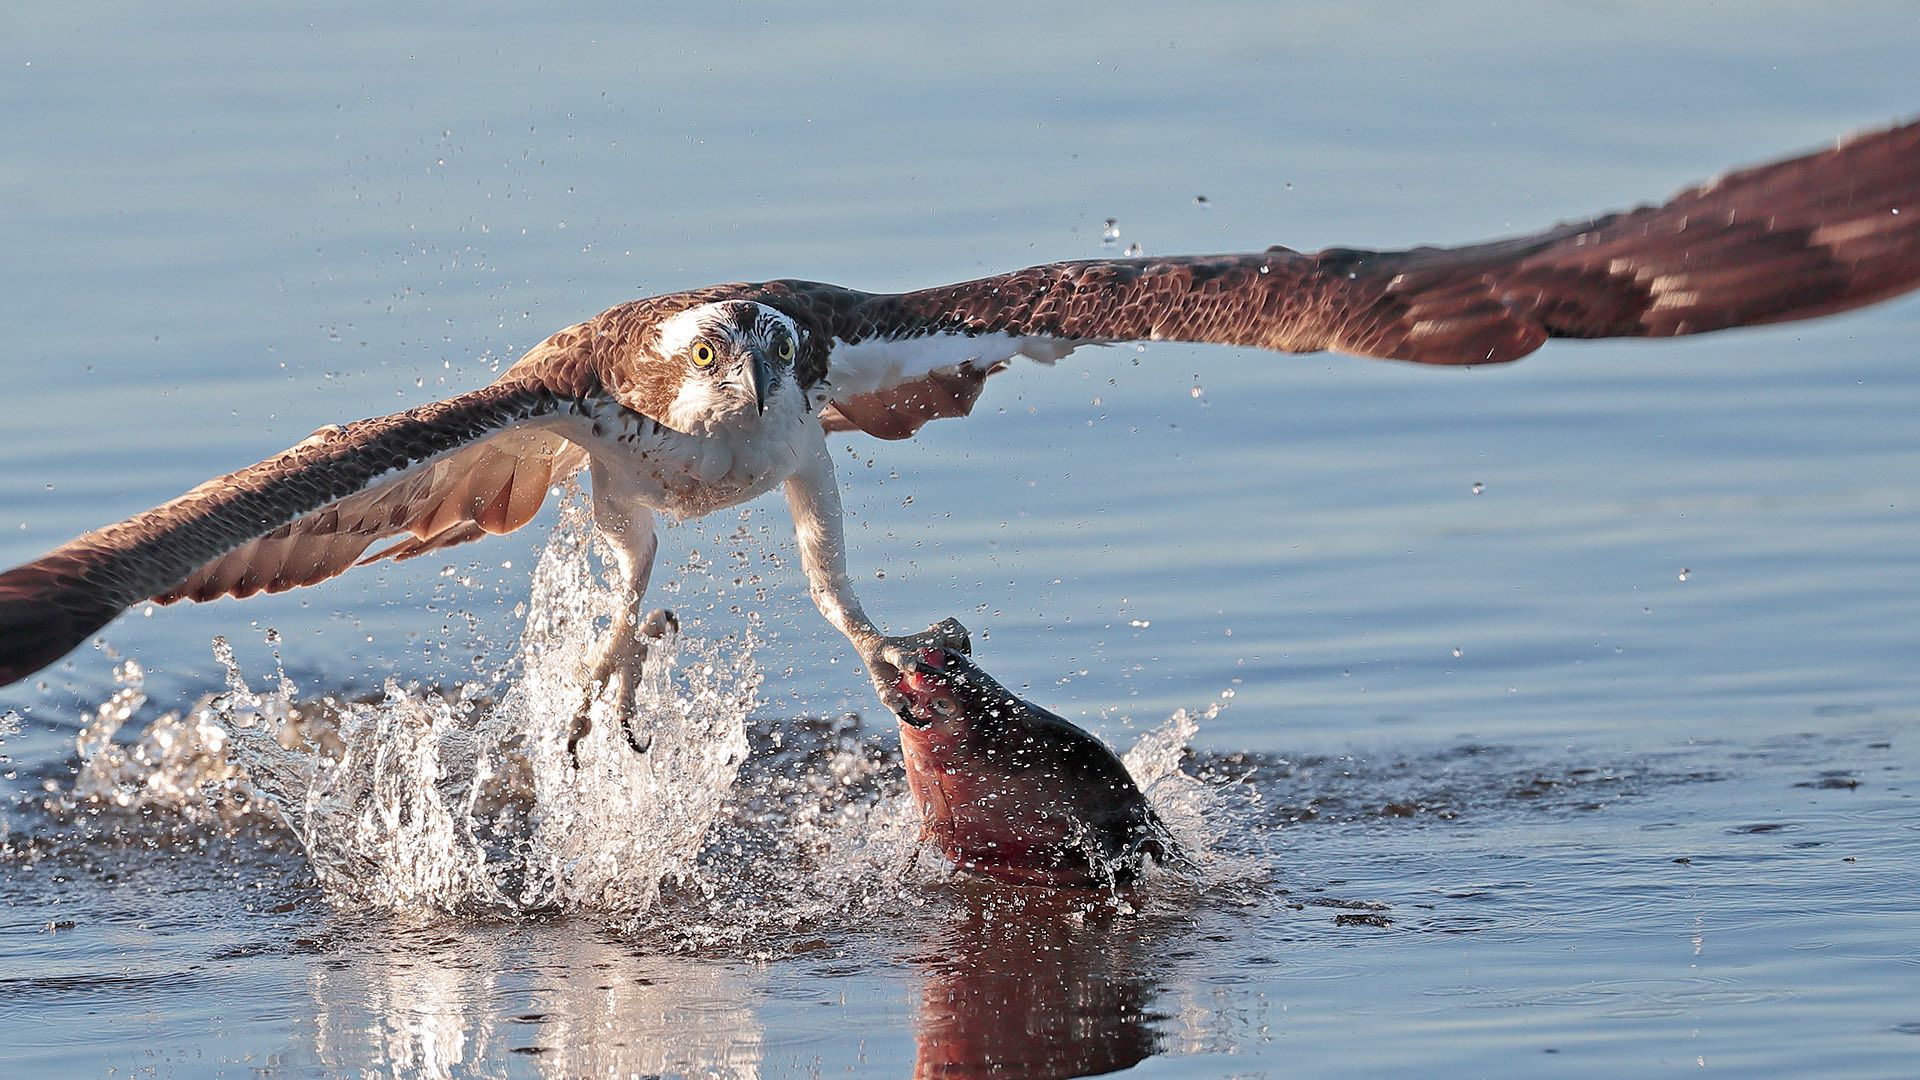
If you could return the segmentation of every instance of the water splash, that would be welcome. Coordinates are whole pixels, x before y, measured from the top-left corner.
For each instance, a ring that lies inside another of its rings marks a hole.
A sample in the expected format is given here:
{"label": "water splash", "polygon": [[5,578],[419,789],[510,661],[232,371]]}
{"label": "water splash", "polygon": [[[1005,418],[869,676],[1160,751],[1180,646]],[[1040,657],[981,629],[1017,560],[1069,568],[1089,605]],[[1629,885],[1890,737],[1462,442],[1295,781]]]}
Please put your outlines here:
{"label": "water splash", "polygon": [[[684,642],[643,698],[654,711],[654,749],[635,756],[610,724],[581,744],[582,766],[577,772],[564,755],[569,710],[539,703],[573,701],[571,669],[554,662],[562,636],[541,643],[529,632],[528,674],[497,703],[467,690],[448,694],[393,684],[375,701],[299,700],[283,674],[258,691],[247,683],[222,643],[215,652],[229,668],[229,689],[184,713],[161,716],[132,744],[114,738],[145,702],[138,665],[123,667],[124,684],[82,736],[83,766],[67,810],[106,804],[148,820],[164,809],[183,830],[262,823],[300,849],[325,895],[339,906],[425,914],[493,915],[555,910],[600,912],[664,951],[770,958],[785,954],[800,937],[861,933],[886,916],[932,918],[987,885],[958,872],[920,839],[920,814],[906,790],[893,725],[869,731],[856,718],[757,721],[750,739],[742,724],[754,673],[743,659],[723,660],[719,647]],[[1266,872],[1224,843],[1252,819],[1220,779],[1196,780],[1190,742],[1219,706],[1196,715],[1182,711],[1139,739],[1125,761],[1190,860],[1152,873],[1148,890],[1168,899],[1265,879]],[[1094,891],[1086,902],[1127,913],[1140,898]],[[661,724],[662,703],[680,711]]]}
{"label": "water splash", "polygon": [[[468,687],[448,694],[389,685],[382,701],[344,705],[324,726],[338,733],[339,750],[321,755],[262,737],[238,741],[247,772],[291,822],[330,897],[403,909],[533,911],[555,909],[637,913],[652,905],[662,879],[691,865],[746,753],[744,722],[760,681],[747,641],[698,642],[670,637],[654,647],[627,719],[654,734],[647,754],[632,753],[604,702],[596,703],[593,727],[571,755],[566,745],[577,705],[587,696],[579,659],[598,638],[621,600],[610,580],[595,569],[593,534],[584,501],[575,496],[563,505],[561,520],[535,572],[517,675],[496,703]],[[242,683],[230,697],[242,709],[273,698],[246,693]]]}
{"label": "water splash", "polygon": [[1253,820],[1220,786],[1191,776],[1192,741],[1202,722],[1219,713],[1217,706],[1197,714],[1181,711],[1143,736],[1123,760],[1188,857],[1186,861],[1151,870],[1142,889],[1054,891],[1004,886],[958,871],[920,838],[921,814],[907,792],[894,725],[866,731],[857,719],[789,721],[754,733],[756,751],[743,768],[732,811],[720,819],[694,869],[672,881],[660,904],[624,928],[663,950],[774,960],[805,940],[861,935],[958,919],[989,896],[1018,906],[1047,894],[1071,908],[1131,916],[1146,906],[1187,907],[1200,891],[1243,890],[1271,879],[1269,869],[1222,844]]}
{"label": "water splash", "polygon": [[116,736],[147,702],[144,671],[138,661],[125,660],[114,668],[116,691],[98,707],[76,738],[80,767],[65,805],[94,804],[125,810],[160,810],[180,815],[194,825],[214,821],[234,824],[247,816],[248,808],[235,794],[241,774],[227,759],[229,735],[216,711],[199,707],[186,713],[168,712],[151,723],[136,742],[122,743]]}
{"label": "water splash", "polygon": [[[857,932],[878,916],[940,907],[957,873],[919,840],[920,815],[906,792],[893,725],[867,732],[856,718],[762,722],[749,741],[747,724],[760,682],[750,637],[704,642],[671,636],[654,646],[629,719],[652,738],[646,754],[633,753],[603,700],[573,762],[566,743],[585,692],[580,659],[605,628],[621,598],[597,567],[587,503],[577,496],[563,502],[561,519],[535,571],[524,633],[509,674],[500,681],[437,689],[389,681],[377,699],[302,698],[283,667],[250,682],[225,641],[214,643],[228,686],[188,710],[159,717],[131,743],[118,736],[147,700],[138,663],[121,665],[121,685],[79,737],[82,766],[70,800],[146,814],[165,809],[186,827],[259,822],[298,846],[326,897],[339,906],[411,913],[510,914],[549,911],[596,911],[676,951],[771,955],[790,947],[795,933]],[[1220,849],[1242,815],[1223,806],[1218,785],[1189,776],[1192,739],[1217,708],[1197,715],[1181,712],[1139,741],[1125,761],[1193,862],[1157,877],[1180,891],[1246,876]]]}
{"label": "water splash", "polygon": [[389,682],[378,700],[301,699],[282,668],[259,689],[250,684],[224,639],[214,642],[228,688],[183,713],[166,713],[130,744],[116,737],[147,700],[138,663],[122,664],[121,685],[77,739],[82,765],[68,804],[177,812],[184,823],[264,821],[292,833],[327,896],[337,904],[400,911],[503,913],[564,909],[637,914],[655,902],[662,879],[690,868],[746,754],[745,722],[760,682],[749,640],[693,641],[671,636],[654,647],[628,719],[654,736],[647,754],[631,752],[606,701],[595,702],[591,730],[570,755],[567,744],[577,705],[587,697],[579,659],[603,631],[619,601],[611,581],[596,569],[593,534],[583,499],[570,498],[537,569],[515,675],[503,689],[479,683],[438,690]]}
{"label": "water splash", "polygon": [[[0,771],[0,777],[10,781],[18,775],[12,767],[12,759],[4,750],[7,741],[20,733],[22,729],[22,716],[12,709],[0,713]],[[0,812],[0,853],[9,849],[13,825],[9,816]]]}

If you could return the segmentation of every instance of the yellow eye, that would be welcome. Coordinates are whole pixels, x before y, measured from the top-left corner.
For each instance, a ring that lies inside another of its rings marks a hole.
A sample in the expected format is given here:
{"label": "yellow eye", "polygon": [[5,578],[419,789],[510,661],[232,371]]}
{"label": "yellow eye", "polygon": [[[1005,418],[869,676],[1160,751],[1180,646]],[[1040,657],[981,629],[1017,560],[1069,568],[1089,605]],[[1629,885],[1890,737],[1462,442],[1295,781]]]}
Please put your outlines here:
{"label": "yellow eye", "polygon": [[692,352],[693,363],[698,367],[704,368],[712,366],[716,359],[716,352],[712,345],[704,339],[696,343]]}
{"label": "yellow eye", "polygon": [[795,344],[791,337],[783,336],[777,348],[777,354],[781,360],[792,360],[795,354]]}

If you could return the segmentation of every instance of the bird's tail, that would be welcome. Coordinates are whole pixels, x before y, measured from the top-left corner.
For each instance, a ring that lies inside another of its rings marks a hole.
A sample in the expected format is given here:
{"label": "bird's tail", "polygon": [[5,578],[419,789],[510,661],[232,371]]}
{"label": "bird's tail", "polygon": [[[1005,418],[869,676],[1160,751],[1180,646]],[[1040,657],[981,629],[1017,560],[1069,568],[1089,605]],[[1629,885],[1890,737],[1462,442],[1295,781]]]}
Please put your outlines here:
{"label": "bird's tail", "polygon": [[48,556],[0,574],[0,686],[11,684],[58,660],[114,619],[126,607],[103,595],[101,590],[73,572],[58,551]]}

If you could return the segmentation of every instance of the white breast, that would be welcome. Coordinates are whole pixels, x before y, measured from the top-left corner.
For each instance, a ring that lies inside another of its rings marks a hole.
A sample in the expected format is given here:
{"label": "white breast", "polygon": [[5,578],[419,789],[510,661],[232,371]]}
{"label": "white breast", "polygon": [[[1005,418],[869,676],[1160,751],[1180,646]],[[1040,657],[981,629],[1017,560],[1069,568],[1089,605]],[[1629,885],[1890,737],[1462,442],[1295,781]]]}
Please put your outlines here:
{"label": "white breast", "polygon": [[789,382],[769,400],[765,415],[746,414],[738,424],[718,427],[702,433],[687,433],[605,401],[563,421],[563,434],[589,451],[617,491],[606,493],[682,519],[697,517],[744,502],[777,487],[798,468],[807,447],[820,437],[818,417],[801,407],[799,391]]}

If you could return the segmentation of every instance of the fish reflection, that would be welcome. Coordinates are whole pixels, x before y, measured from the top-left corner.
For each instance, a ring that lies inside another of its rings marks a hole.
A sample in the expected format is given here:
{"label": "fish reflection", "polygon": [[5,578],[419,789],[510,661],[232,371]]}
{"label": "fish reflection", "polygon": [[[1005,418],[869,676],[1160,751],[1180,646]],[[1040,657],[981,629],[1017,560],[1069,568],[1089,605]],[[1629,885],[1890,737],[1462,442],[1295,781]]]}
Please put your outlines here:
{"label": "fish reflection", "polygon": [[1070,1077],[1100,1074],[1130,1067],[1162,1051],[1164,1015],[1155,1010],[1165,988],[1153,971],[1149,948],[1155,932],[1137,917],[1118,917],[1106,902],[1070,894],[982,885],[965,893],[957,920],[945,925],[917,961],[926,974],[917,1020],[916,1078],[989,1076]]}

